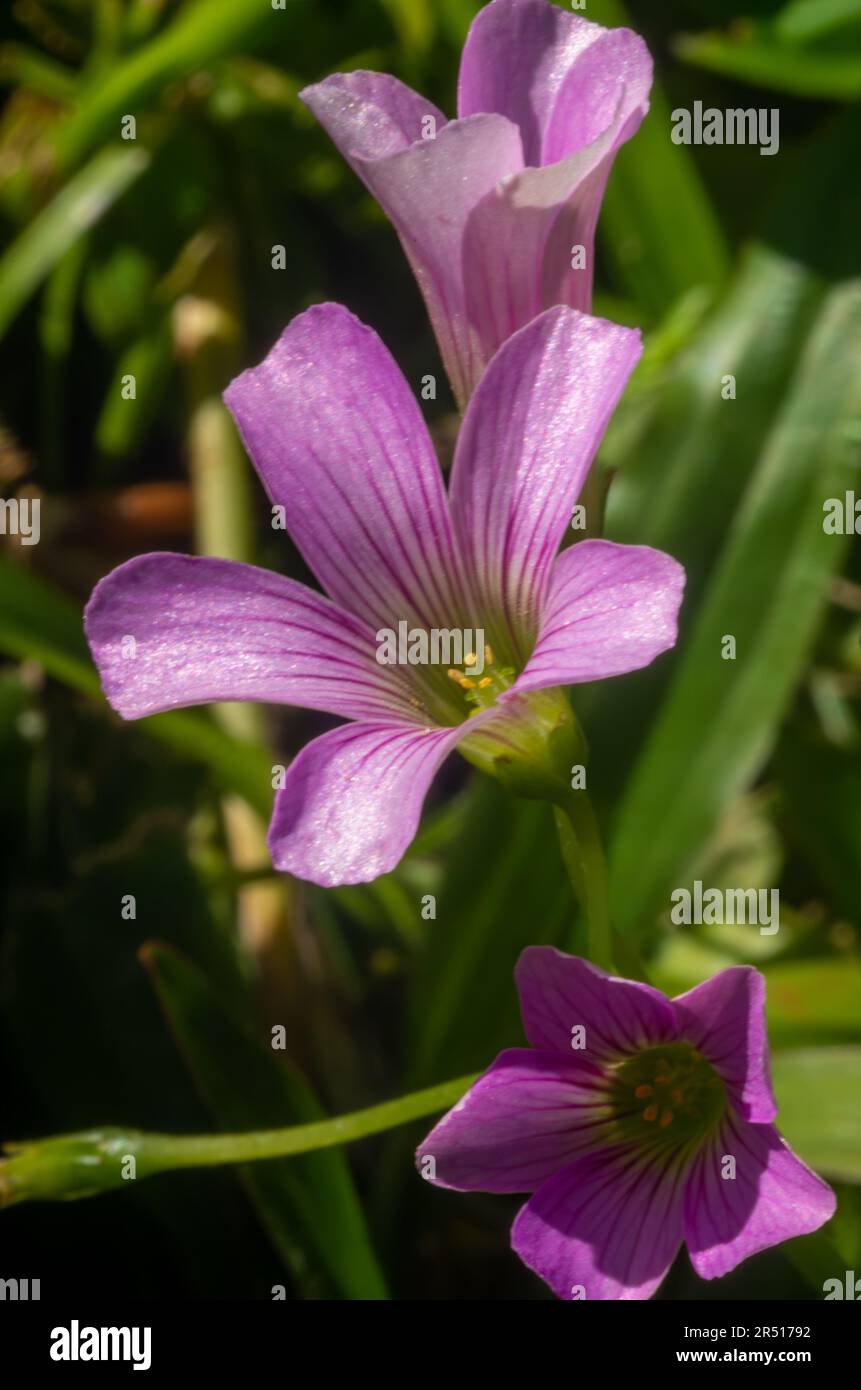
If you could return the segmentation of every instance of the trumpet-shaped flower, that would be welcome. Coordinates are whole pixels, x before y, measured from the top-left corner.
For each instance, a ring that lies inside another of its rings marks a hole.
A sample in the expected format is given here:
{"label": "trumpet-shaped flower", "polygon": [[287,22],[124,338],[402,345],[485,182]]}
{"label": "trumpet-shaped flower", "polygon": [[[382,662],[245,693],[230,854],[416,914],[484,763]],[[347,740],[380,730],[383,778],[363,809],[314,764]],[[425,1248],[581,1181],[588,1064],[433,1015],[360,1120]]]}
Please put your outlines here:
{"label": "trumpet-shaped flower", "polygon": [[[548,311],[511,338],[488,369],[462,423],[448,496],[418,404],[380,339],[339,305],[321,305],[294,319],[263,363],[234,380],[225,395],[263,484],[303,557],[329,596],[270,572],[218,559],[158,554],[131,559],[98,583],[86,611],[86,630],[108,700],[125,719],[204,702],[248,700],[303,706],[350,720],[310,742],[293,761],[276,799],[269,840],[275,866],[324,885],[367,881],[395,867],[414,836],[428,784],[447,754],[458,746],[472,761],[493,770],[493,758],[540,762],[544,740],[566,720],[567,704],[557,687],[632,671],[673,645],[684,574],[676,561],[652,549],[585,540],[556,555],[598,443],[640,351],[638,333],[561,307]],[[403,623],[413,632],[482,632],[482,651],[464,652],[462,666],[380,664],[381,636]]]}
{"label": "trumpet-shaped flower", "polygon": [[756,1252],[819,1228],[836,1209],[832,1190],[799,1160],[775,1128],[776,1107],[770,1083],[762,974],[748,966],[730,967],[673,1001],[648,985],[612,977],[594,965],[545,946],[524,950],[516,970],[524,1027],[532,1048],[504,1051],[419,1147],[418,1157],[424,1175],[447,1188],[531,1194],[511,1229],[513,1250],[564,1299],[647,1299],[656,1291],[684,1240],[696,1272],[706,1280],[724,1275]]}
{"label": "trumpet-shaped flower", "polygon": [[367,71],[335,74],[302,92],[302,97],[392,221],[422,290],[454,392],[463,407],[500,343],[544,309],[562,303],[587,312],[591,306],[594,232],[606,183],[617,148],[634,134],[647,110],[652,71],[650,56],[641,39],[628,29],[606,29],[542,0],[493,0],[474,19],[462,53],[458,89],[458,118],[449,122],[435,106],[391,76]]}

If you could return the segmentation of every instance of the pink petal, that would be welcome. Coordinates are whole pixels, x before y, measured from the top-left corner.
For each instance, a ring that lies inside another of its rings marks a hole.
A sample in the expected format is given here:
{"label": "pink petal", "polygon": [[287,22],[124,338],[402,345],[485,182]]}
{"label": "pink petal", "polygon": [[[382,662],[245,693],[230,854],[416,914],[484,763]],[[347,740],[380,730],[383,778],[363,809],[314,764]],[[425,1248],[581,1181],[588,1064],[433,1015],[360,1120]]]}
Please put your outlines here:
{"label": "pink petal", "polygon": [[502,1052],[456,1106],[437,1124],[416,1151],[419,1165],[432,1156],[436,1168],[432,1180],[446,1188],[495,1192],[530,1192],[599,1140],[604,1124],[601,1077],[578,1064],[574,1053],[567,1058],[521,1049]]}
{"label": "pink petal", "polygon": [[617,119],[618,92],[626,92],[623,125],[633,111],[645,112],[651,77],[651,60],[641,38],[626,29],[609,30],[540,0],[496,0],[481,10],[472,25],[462,54],[457,108],[461,117],[478,112],[500,112],[518,125],[522,132],[525,164],[532,167],[548,164],[590,143]]}
{"label": "pink petal", "polygon": [[510,693],[557,685],[574,684],[619,675],[647,665],[676,642],[677,616],[685,580],[684,569],[672,558],[649,547],[625,546],[601,540],[586,540],[561,553],[552,567],[550,588],[538,640],[525,669]]}
{"label": "pink petal", "polygon": [[[481,363],[486,364],[505,339],[544,310],[559,303],[589,313],[592,294],[595,228],[614,150],[612,130],[607,132],[589,147],[547,167],[527,169],[500,182],[476,204],[467,221],[463,242],[463,272],[466,312]],[[584,264],[574,263],[574,248],[582,247]]]}
{"label": "pink petal", "polygon": [[714,1066],[727,1088],[734,1108],[745,1119],[756,1124],[767,1124],[777,1116],[777,1108],[771,1084],[768,1041],[765,1016],[765,979],[754,967],[741,965],[728,968],[672,1001],[681,1037],[692,1043]]}
{"label": "pink petal", "polygon": [[466,731],[464,725],[453,728],[416,728],[405,724],[377,722],[340,726],[309,743],[289,767],[283,788],[278,792],[268,842],[275,867],[325,887],[370,881],[394,868],[406,851],[418,827],[423,801],[435,772]]}
{"label": "pink petal", "polygon": [[458,440],[450,492],[454,525],[462,547],[478,610],[486,615],[500,612],[507,631],[505,644],[521,662],[526,659],[537,634],[558,546],[608,421],[641,352],[639,333],[561,306],[544,313],[508,340],[493,360],[469,405]]}
{"label": "pink petal", "polygon": [[644,1048],[675,1040],[679,1034],[670,1001],[652,986],[611,976],[592,963],[545,946],[530,946],[521,953],[515,973],[525,1031],[531,1045],[541,1051],[570,1056],[574,1026],[584,1026],[586,1047],[577,1054],[581,1060],[594,1064],[615,1061]]}
{"label": "pink petal", "polygon": [[431,115],[438,130],[446,124],[446,118],[436,106],[392,76],[370,71],[359,70],[349,73],[335,73],[318,84],[307,87],[299,95],[353,167],[357,159],[378,159],[393,154],[422,138],[424,121]]}
{"label": "pink petal", "polygon": [[85,612],[86,632],[108,701],[125,718],[134,719],[173,708],[216,701],[250,700],[293,704],[355,718],[409,717],[412,710],[401,672],[376,664],[374,633],[358,620],[301,584],[260,569],[224,560],[159,553],[135,558],[107,575],[96,587]]}
{"label": "pink petal", "polygon": [[420,142],[399,153],[380,160],[358,159],[355,168],[392,221],[422,292],[456,398],[463,408],[487,361],[478,331],[467,316],[464,279],[464,237],[470,212],[502,178],[523,168],[520,136],[516,127],[499,115],[479,115],[447,124],[434,139]]}
{"label": "pink petal", "polygon": [[[300,94],[394,224],[423,295],[457,401],[464,406],[484,366],[475,334],[466,317],[462,265],[462,242],[469,212],[501,178],[524,167],[518,128],[500,116],[480,114],[468,120],[447,123],[441,112],[393,78],[371,73],[336,74]],[[423,123],[428,115],[436,121],[436,134],[428,139]]]}
{"label": "pink petal", "polygon": [[271,500],[285,509],[287,528],[314,574],[334,599],[378,630],[413,618],[428,626],[447,626],[456,605],[450,577],[456,573],[451,527],[441,474],[417,402],[395,363],[375,333],[338,304],[315,306],[292,321],[263,363],[238,377],[224,394]]}
{"label": "pink petal", "polygon": [[[794,1154],[773,1125],[750,1124],[731,1113],[697,1158],[687,1184],[684,1209],[685,1238],[694,1268],[703,1279],[722,1277],[748,1257],[785,1240],[814,1231],[829,1219],[837,1206],[832,1190]],[[735,1157],[735,1178],[722,1176],[726,1156]]]}
{"label": "pink petal", "polygon": [[613,1300],[647,1300],[662,1282],[681,1244],[684,1167],[672,1156],[646,1162],[639,1153],[596,1153],[579,1159],[540,1186],[516,1217],[512,1230],[512,1248],[562,1299]]}

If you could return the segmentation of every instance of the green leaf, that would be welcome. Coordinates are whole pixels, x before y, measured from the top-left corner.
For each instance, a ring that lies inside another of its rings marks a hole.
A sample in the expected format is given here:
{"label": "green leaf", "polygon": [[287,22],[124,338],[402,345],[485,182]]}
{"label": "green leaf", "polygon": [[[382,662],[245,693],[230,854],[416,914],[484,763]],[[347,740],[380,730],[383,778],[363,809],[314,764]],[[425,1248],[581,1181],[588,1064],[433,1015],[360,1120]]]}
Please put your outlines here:
{"label": "green leaf", "polygon": [[679,36],[673,48],[681,59],[696,66],[755,85],[801,96],[854,101],[861,93],[861,44],[847,40],[830,46],[783,42],[777,29],[771,25],[749,23],[728,34],[712,33]]}
{"label": "green leaf", "polygon": [[833,31],[861,20],[861,0],[792,0],[775,19],[774,26],[777,33],[788,41],[800,41]]}
{"label": "green leaf", "polygon": [[0,336],[4,332],[33,292],[82,234],[97,223],[122,194],[147,166],[150,157],[144,149],[132,147],[110,147],[100,152],[56,194],[52,201],[35,217],[6,251],[0,263]]}
{"label": "green leaf", "polygon": [[[101,698],[98,676],[90,660],[78,608],[60,592],[35,575],[0,558],[0,651],[11,657],[37,661],[48,674],[82,693]],[[145,718],[135,725],[174,748],[180,754],[198,759],[210,767],[223,788],[238,792],[265,818],[271,810],[271,758],[261,746],[231,738],[204,713],[177,711]]]}
{"label": "green leaf", "polygon": [[[761,767],[809,653],[830,577],[846,553],[846,538],[824,534],[822,502],[854,485],[853,441],[857,438],[861,397],[856,358],[861,351],[861,285],[856,283],[831,292],[804,352],[791,393],[772,430],[690,634],[683,647],[679,667],[650,738],[633,773],[619,815],[613,847],[611,879],[617,925],[628,932],[657,911],[706,840],[721,813]],[[736,660],[721,659],[724,635],[735,637]]]}
{"label": "green leaf", "polygon": [[[144,949],[144,959],[169,1022],[201,1094],[224,1130],[251,1130],[324,1119],[324,1113],[309,1087],[295,1069],[278,1061],[223,1004],[198,971],[172,950],[154,943]],[[330,1149],[311,1155],[244,1167],[244,1182],[270,1236],[307,1296],[335,1296],[359,1299],[386,1298],[385,1283],[373,1251],[345,1157],[340,1149]]]}
{"label": "green leaf", "polygon": [[826,1177],[861,1182],[861,1112],[856,1102],[861,1089],[861,1047],[801,1049],[777,1053],[772,1058],[773,1080],[779,1108],[778,1124],[783,1134],[802,1159]]}

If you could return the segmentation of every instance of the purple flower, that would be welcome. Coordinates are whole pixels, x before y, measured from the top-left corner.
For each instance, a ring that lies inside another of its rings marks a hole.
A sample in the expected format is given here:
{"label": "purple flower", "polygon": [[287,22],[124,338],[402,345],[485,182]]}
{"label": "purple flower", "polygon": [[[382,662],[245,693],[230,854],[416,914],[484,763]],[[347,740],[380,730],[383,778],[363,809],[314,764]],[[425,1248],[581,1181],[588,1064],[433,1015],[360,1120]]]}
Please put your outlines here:
{"label": "purple flower", "polygon": [[647,1299],[656,1291],[684,1240],[696,1272],[705,1279],[720,1277],[760,1250],[819,1228],[835,1211],[833,1191],[798,1159],[774,1126],[776,1107],[770,1081],[762,974],[748,966],[731,967],[672,1001],[650,986],[610,976],[593,964],[548,947],[532,946],[522,952],[516,972],[525,1032],[533,1048],[504,1051],[419,1147],[418,1160],[425,1176],[455,1190],[533,1193],[512,1225],[512,1246],[519,1255],[562,1298]]}
{"label": "purple flower", "polygon": [[457,118],[451,122],[431,103],[391,76],[372,72],[337,73],[300,94],[394,224],[423,293],[453,389],[463,408],[498,346],[541,311],[559,303],[590,310],[594,232],[608,175],[618,147],[634,134],[647,110],[652,63],[643,41],[629,29],[608,30],[542,0],[492,0],[473,21],[461,58]]}
{"label": "purple flower", "polygon": [[[234,380],[225,395],[264,485],[302,555],[329,597],[273,573],[223,560],[159,554],[132,559],[99,582],[86,611],[86,630],[108,700],[125,719],[211,701],[252,700],[302,706],[354,720],[315,739],[295,758],[277,795],[269,843],[275,866],[323,885],[368,881],[396,866],[416,831],[426,790],[437,768],[454,747],[492,772],[494,757],[540,761],[542,741],[571,715],[558,686],[630,672],[673,645],[684,574],[674,559],[648,548],[586,540],[556,555],[578,492],[640,350],[638,333],[561,307],[548,311],[514,336],[495,357],[471,403],[460,431],[448,498],[421,412],[405,380],[377,336],[339,305],[314,306],[291,323],[263,363]],[[380,638],[404,622],[411,632],[482,630],[482,651],[465,653],[461,667],[379,663]],[[469,676],[470,660],[484,668],[480,679]]]}

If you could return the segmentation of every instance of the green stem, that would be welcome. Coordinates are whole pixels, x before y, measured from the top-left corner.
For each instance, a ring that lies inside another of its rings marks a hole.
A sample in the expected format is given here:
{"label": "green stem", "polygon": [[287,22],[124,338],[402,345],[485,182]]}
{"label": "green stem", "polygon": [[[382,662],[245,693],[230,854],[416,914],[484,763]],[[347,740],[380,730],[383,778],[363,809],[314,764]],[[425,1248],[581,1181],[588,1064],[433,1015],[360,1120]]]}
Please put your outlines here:
{"label": "green stem", "polygon": [[110,1128],[6,1147],[7,1155],[0,1164],[0,1207],[29,1199],[58,1200],[90,1196],[122,1185],[124,1181],[179,1169],[237,1164],[288,1157],[355,1141],[448,1108],[462,1097],[476,1077],[467,1076],[339,1117],[285,1128],[236,1134],[178,1136]]}
{"label": "green stem", "polygon": [[609,897],[606,865],[599,831],[589,798],[585,791],[573,791],[563,807],[555,807],[555,814],[563,860],[577,898],[582,906],[588,925],[588,953],[591,960],[607,970],[614,970],[613,936],[609,913]]}

